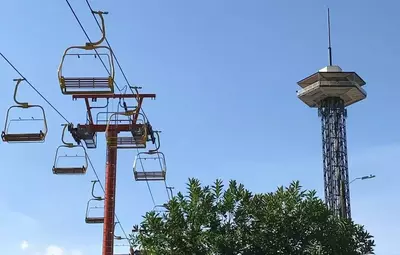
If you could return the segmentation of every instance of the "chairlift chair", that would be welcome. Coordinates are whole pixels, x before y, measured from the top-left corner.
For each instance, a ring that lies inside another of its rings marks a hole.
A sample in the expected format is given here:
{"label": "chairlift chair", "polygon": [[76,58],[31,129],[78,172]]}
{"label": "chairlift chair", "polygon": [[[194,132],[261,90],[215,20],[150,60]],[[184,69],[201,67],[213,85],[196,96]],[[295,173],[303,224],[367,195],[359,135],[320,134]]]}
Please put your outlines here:
{"label": "chairlift chair", "polygon": [[[163,153],[158,151],[151,151],[147,152],[139,152],[135,158],[133,166],[134,177],[136,181],[162,181],[166,179],[166,164],[165,157]],[[157,169],[153,169],[147,170],[145,166],[147,164],[143,164],[143,162],[148,160],[155,160],[159,162],[160,168],[156,170]],[[142,171],[138,171],[138,165],[140,164]]]}
{"label": "chairlift chair", "polygon": [[[88,163],[87,154],[85,148],[81,145],[74,145],[73,143],[69,143],[65,142],[64,137],[66,129],[68,125],[69,124],[64,124],[61,141],[62,141],[63,145],[61,145],[57,148],[53,167],[53,173],[55,174],[68,175],[85,174],[88,167]],[[83,158],[84,160],[84,164],[79,166],[62,166],[59,162],[60,158]],[[73,150],[76,148],[80,148],[81,149],[78,149],[82,151],[83,155],[60,155],[60,149],[64,149]]]}
{"label": "chairlift chair", "polygon": [[157,213],[164,213],[169,212],[168,207],[167,209],[167,204],[164,204],[160,205],[156,205],[153,207],[153,211]]}
{"label": "chairlift chair", "polygon": [[102,216],[92,216],[91,213],[93,210],[98,209],[103,209],[104,211],[104,206],[100,206],[92,205],[94,201],[102,201],[105,199],[104,198],[97,196],[94,195],[94,190],[95,184],[99,181],[95,180],[91,182],[93,182],[92,188],[92,192],[91,193],[93,198],[89,199],[86,210],[85,221],[88,224],[100,224],[104,223],[104,217]]}
{"label": "chairlift chair", "polygon": [[[29,103],[25,102],[22,103],[17,100],[17,93],[19,84],[26,79],[15,79],[12,81],[16,81],[16,84],[14,92],[14,100],[16,104],[10,107],[7,111],[4,129],[1,135],[3,141],[8,143],[19,142],[44,142],[48,131],[47,127],[47,123],[46,119],[45,112],[42,106],[38,105],[30,105]],[[9,129],[11,123],[17,123],[22,121],[27,121],[33,123],[32,121],[39,121],[43,122],[43,129],[39,130],[39,132],[29,133],[12,132]],[[42,117],[41,119],[33,118],[28,119],[14,118],[10,118],[13,109],[15,109],[18,108],[25,110],[36,108],[40,109]]]}
{"label": "chairlift chair", "polygon": [[[103,46],[99,45],[105,40],[105,24],[103,14],[109,14],[106,12],[97,11],[92,13],[100,16],[102,27],[102,36],[100,40],[94,43],[89,42],[84,46],[72,46],[66,49],[64,53],[60,64],[58,70],[58,77],[62,93],[67,95],[74,94],[114,94],[114,81],[115,73],[114,66],[112,49],[107,46]],[[63,66],[67,55],[80,55],[68,53],[74,49],[83,50],[87,52],[90,51],[95,51],[95,53],[87,54],[80,54],[83,55],[93,55],[95,56],[100,55],[97,51],[97,49],[104,49],[109,52],[106,54],[100,54],[102,55],[106,55],[109,63],[108,76],[106,77],[67,77],[63,75]]]}
{"label": "chairlift chair", "polygon": [[91,211],[92,213],[95,209],[99,209],[103,210],[105,208],[102,206],[93,206],[92,203],[94,201],[100,201],[104,199],[97,199],[93,198],[88,201],[87,206],[86,212],[85,221],[87,224],[100,224],[104,223],[104,217],[102,216],[91,216]]}
{"label": "chairlift chair", "polygon": [[108,140],[111,142],[111,146],[115,146],[120,149],[136,149],[142,149],[146,148],[147,138],[147,129],[145,125],[146,124],[140,124],[140,126],[131,129],[131,135],[127,136],[120,136],[113,140],[112,139]]}
{"label": "chairlift chair", "polygon": [[117,240],[123,240],[127,238],[123,238],[122,236],[115,235],[115,229],[117,224],[121,224],[119,223],[121,222],[118,221],[114,222],[114,239]]}
{"label": "chairlift chair", "polygon": [[[112,137],[106,136],[107,141],[107,143],[110,147],[120,149],[137,149],[142,148],[140,149],[146,148],[147,138],[148,137],[147,126],[145,123],[138,123],[134,126],[136,127],[132,126],[128,136],[114,136]],[[106,130],[106,135],[108,130],[113,117],[117,115],[121,115],[131,117],[137,111],[135,110],[131,111],[125,112],[117,112],[110,115],[107,125]],[[142,122],[139,119],[138,122]]]}
{"label": "chairlift chair", "polygon": [[133,247],[131,245],[128,238],[127,237],[123,237],[118,235],[115,235],[115,228],[117,224],[121,224],[118,221],[114,223],[114,240],[117,241],[128,241],[128,243],[124,243],[114,242],[114,247],[114,251],[116,250],[115,248],[120,247],[129,247],[130,251],[132,251],[130,254],[124,253],[114,253],[114,255],[128,255],[132,254],[133,255]]}

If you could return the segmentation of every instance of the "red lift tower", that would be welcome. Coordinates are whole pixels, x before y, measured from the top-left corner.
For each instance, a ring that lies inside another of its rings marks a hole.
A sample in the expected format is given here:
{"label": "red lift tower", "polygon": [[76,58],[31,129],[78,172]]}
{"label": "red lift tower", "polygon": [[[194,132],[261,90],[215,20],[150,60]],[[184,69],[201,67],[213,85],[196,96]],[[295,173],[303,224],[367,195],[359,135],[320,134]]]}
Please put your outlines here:
{"label": "red lift tower", "polygon": [[[108,13],[99,11],[94,13],[100,16],[102,27],[102,38],[96,42],[90,42],[83,46],[73,46],[66,49],[58,70],[58,75],[61,91],[64,95],[72,95],[73,100],[83,99],[86,105],[87,119],[85,124],[77,124],[75,128],[72,122],[65,126],[64,130],[68,129],[77,144],[67,143],[62,138],[64,145],[59,147],[73,148],[80,147],[85,158],[87,156],[86,151],[81,143],[85,143],[87,149],[93,149],[97,147],[97,133],[105,133],[107,144],[107,150],[105,176],[105,194],[104,198],[93,196],[94,183],[92,191],[93,200],[98,201],[104,200],[104,217],[92,217],[86,216],[86,223],[103,223],[103,255],[113,255],[114,243],[116,181],[117,149],[145,149],[148,141],[156,144],[157,132],[153,130],[147,118],[141,114],[141,109],[144,98],[155,98],[156,94],[140,94],[137,87],[134,88],[137,93],[127,94],[114,94],[114,78],[115,74],[112,49],[106,46],[99,45],[105,40],[105,28],[103,15]],[[100,77],[80,77],[66,76],[63,71],[63,66],[66,56],[80,57],[90,55],[100,58],[105,56],[109,63],[108,76]],[[109,100],[119,100],[122,111],[107,113],[107,118],[99,121],[98,114],[94,115],[92,111],[99,107],[90,105],[90,103],[99,100],[106,100],[108,105]],[[134,166],[135,180],[165,180],[165,168],[160,171],[143,172],[138,175]],[[56,153],[56,161],[53,170],[53,174],[84,174],[87,167],[56,167],[57,157]],[[159,145],[159,140],[157,148],[143,153],[151,155],[163,153],[157,152]],[[135,99],[138,104],[128,106],[124,100]],[[95,121],[93,116],[97,116]],[[136,158],[134,164],[136,167]],[[87,214],[89,209],[89,200]]]}
{"label": "red lift tower", "polygon": [[[73,95],[74,100],[80,98],[85,100],[87,108],[89,122],[86,124],[78,124],[76,128],[69,128],[75,138],[77,133],[79,139],[85,141],[86,145],[91,145],[95,144],[95,135],[99,132],[105,132],[107,139],[107,149],[105,176],[104,218],[103,233],[103,255],[113,255],[114,242],[115,210],[116,182],[117,148],[144,148],[147,142],[152,140],[151,127],[148,123],[138,123],[139,112],[144,98],[155,98],[156,94],[135,94],[125,95],[121,94],[103,95],[87,94],[89,95]],[[135,98],[138,99],[138,104],[135,110],[123,112],[116,112],[111,114],[108,124],[95,124],[93,121],[89,99],[96,100],[100,98],[107,99]],[[124,115],[130,117],[130,124],[118,124],[117,121],[111,124],[112,115]],[[130,136],[117,136],[123,132],[127,132],[131,134]]]}

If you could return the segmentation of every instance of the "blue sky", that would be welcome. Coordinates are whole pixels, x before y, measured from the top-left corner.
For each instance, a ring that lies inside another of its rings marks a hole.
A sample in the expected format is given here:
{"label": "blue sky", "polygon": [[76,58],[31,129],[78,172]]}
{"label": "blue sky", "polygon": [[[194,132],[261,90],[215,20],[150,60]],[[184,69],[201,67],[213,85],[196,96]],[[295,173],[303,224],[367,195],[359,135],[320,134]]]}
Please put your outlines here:
{"label": "blue sky", "polygon": [[[296,97],[296,82],[327,65],[326,6],[330,5],[332,21],[333,62],[346,70],[355,71],[366,81],[367,99],[349,108],[347,125],[350,178],[376,173],[374,180],[354,182],[351,186],[352,215],[355,221],[364,225],[375,237],[377,255],[399,255],[396,243],[400,221],[396,212],[400,210],[397,185],[400,174],[397,170],[400,146],[397,94],[400,90],[392,78],[397,70],[399,54],[397,29],[400,24],[397,13],[399,3],[390,0],[381,5],[375,1],[264,1],[214,0],[194,1],[172,0],[130,1],[124,0],[117,3],[110,1],[92,1],[93,8],[109,11],[106,21],[109,40],[131,84],[142,85],[144,92],[157,94],[157,99],[145,101],[144,108],[153,126],[162,131],[162,151],[167,155],[168,183],[178,190],[183,190],[188,177],[197,177],[207,185],[217,178],[238,180],[254,192],[269,192],[281,185],[287,185],[293,180],[300,180],[306,189],[316,189],[323,198],[323,187],[320,122],[315,109],[310,109]],[[21,99],[45,105],[49,128],[48,137],[45,144],[0,144],[0,150],[3,160],[0,182],[1,201],[0,206],[0,243],[5,253],[20,255],[95,255],[101,251],[102,226],[84,225],[85,204],[89,198],[93,172],[89,170],[86,176],[54,176],[51,171],[55,151],[60,141],[62,119],[25,83],[21,88]],[[85,122],[84,104],[61,94],[57,79],[57,69],[63,52],[68,46],[82,44],[87,41],[65,2],[48,0],[36,1],[2,1],[0,49],[32,83],[72,122]],[[134,151],[125,151],[118,154],[117,214],[128,233],[132,225],[141,222],[141,216],[153,206],[146,184],[133,181],[132,173]],[[12,103],[13,79],[19,77],[4,61],[0,61],[0,81],[2,89],[0,112],[4,114]],[[84,0],[70,0],[92,39],[98,38],[98,29]],[[100,176],[104,178],[105,159],[104,134],[99,134],[99,148],[89,153]],[[163,203],[167,198],[163,183],[150,183],[157,204]],[[121,73],[117,72],[117,84],[125,85]],[[95,66],[89,65],[85,70],[95,72]],[[29,245],[20,248],[25,239]],[[71,71],[84,70],[78,66]]]}

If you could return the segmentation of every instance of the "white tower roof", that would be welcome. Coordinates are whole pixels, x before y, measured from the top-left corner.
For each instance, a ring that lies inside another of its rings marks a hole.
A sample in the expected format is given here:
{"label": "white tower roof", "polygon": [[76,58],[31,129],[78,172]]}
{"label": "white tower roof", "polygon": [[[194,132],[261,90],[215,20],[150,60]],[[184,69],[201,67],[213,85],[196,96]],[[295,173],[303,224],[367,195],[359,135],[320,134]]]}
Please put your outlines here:
{"label": "white tower roof", "polygon": [[362,88],[366,83],[359,75],[354,72],[343,72],[339,66],[326,66],[308,77],[298,82],[298,84],[302,89],[297,92],[298,98],[311,107],[318,107],[321,101],[329,97],[340,97],[344,102],[345,106],[353,104],[366,98],[367,94],[365,90]]}

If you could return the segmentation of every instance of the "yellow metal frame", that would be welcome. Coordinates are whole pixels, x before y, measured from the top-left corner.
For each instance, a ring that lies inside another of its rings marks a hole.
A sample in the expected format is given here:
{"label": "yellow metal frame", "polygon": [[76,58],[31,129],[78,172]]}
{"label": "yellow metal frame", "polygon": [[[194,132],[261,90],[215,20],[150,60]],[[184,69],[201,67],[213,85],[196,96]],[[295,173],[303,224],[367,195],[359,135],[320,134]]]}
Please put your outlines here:
{"label": "yellow metal frame", "polygon": [[[14,142],[44,142],[48,131],[47,122],[45,112],[43,107],[39,105],[31,105],[27,102],[19,102],[17,99],[17,93],[20,83],[26,79],[18,79],[13,79],[16,83],[14,91],[14,98],[13,96],[14,102],[18,105],[11,106],[7,111],[4,129],[1,135],[3,141],[11,143]],[[38,133],[20,133],[10,134],[8,131],[9,113],[12,108],[20,108],[24,109],[35,108],[40,108],[43,115],[44,131],[42,130]]]}
{"label": "yellow metal frame", "polygon": [[[100,44],[105,40],[106,36],[105,24],[103,14],[107,14],[107,12],[97,11],[99,12],[92,12],[100,16],[102,27],[102,36],[100,40],[96,42],[91,43],[87,42],[85,46],[71,46],[65,50],[58,69],[58,77],[61,90],[62,93],[67,95],[88,94],[114,94],[114,85],[115,71],[113,57],[113,53],[111,48],[107,46],[101,46]],[[110,69],[108,78],[102,77],[90,77],[72,78],[64,77],[62,73],[63,65],[66,57],[71,49],[93,50],[100,49],[107,49],[109,52],[108,58],[109,60]],[[68,87],[66,83],[67,79],[74,79],[78,84],[82,81],[90,82],[90,80],[93,84],[92,88],[95,89],[95,81],[100,79],[103,83],[106,79],[107,81],[109,91],[83,90],[89,87],[82,87],[81,91],[76,90],[72,91],[68,91]]]}
{"label": "yellow metal frame", "polygon": [[135,142],[135,144],[131,144],[130,146],[118,146],[118,137],[108,137],[107,135],[111,120],[113,116],[118,115],[128,116],[132,116],[137,113],[137,109],[125,112],[118,112],[111,114],[107,123],[106,129],[105,131],[107,143],[107,145],[113,148],[122,149],[146,148],[148,132],[147,127],[145,123],[141,124],[141,128],[143,129],[143,135],[142,135],[140,140],[135,140],[133,136],[132,137],[132,138]]}
{"label": "yellow metal frame", "polygon": [[[80,174],[85,174],[87,170],[88,166],[88,162],[87,153],[85,149],[82,145],[74,145],[73,143],[69,143],[64,140],[65,134],[65,132],[69,124],[63,124],[64,128],[63,128],[61,140],[63,144],[59,146],[58,147],[56,151],[55,158],[52,170],[54,174],[65,175],[70,175],[75,174],[73,175]],[[83,149],[85,161],[85,163],[83,167],[79,169],[83,169],[83,171],[81,172],[71,172],[67,173],[63,172],[59,172],[56,170],[67,170],[74,169],[78,170],[78,169],[78,167],[56,167],[60,148],[78,148],[78,147]]]}

